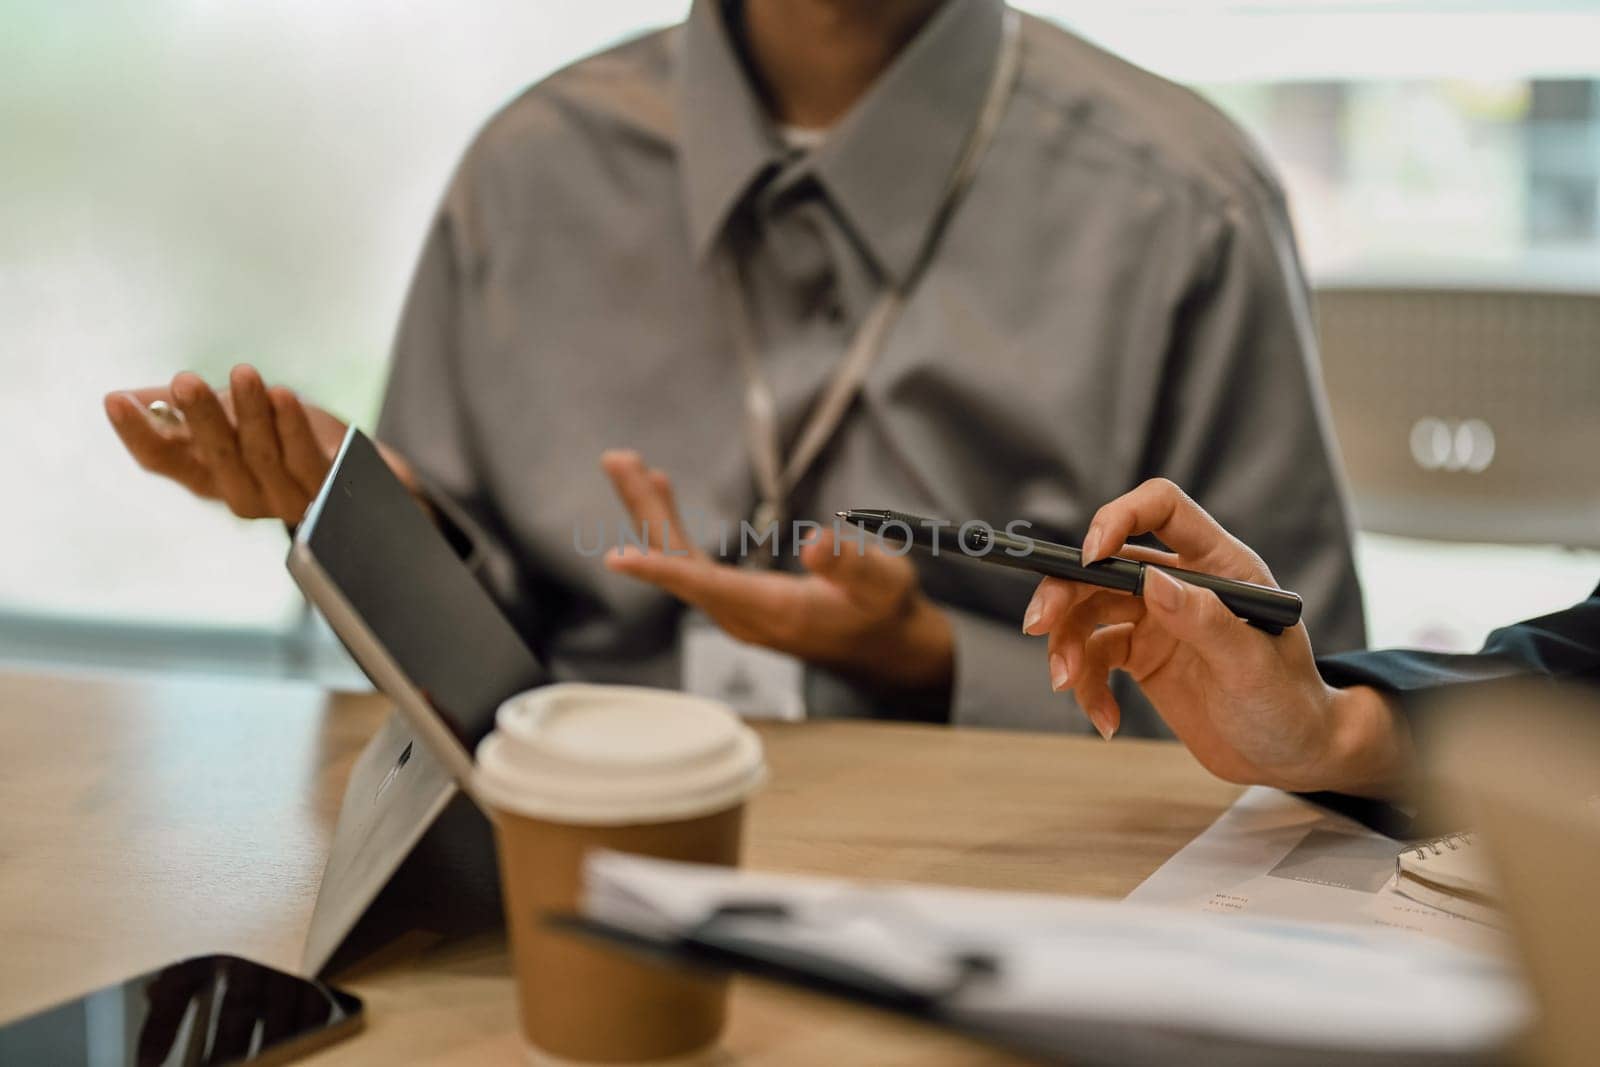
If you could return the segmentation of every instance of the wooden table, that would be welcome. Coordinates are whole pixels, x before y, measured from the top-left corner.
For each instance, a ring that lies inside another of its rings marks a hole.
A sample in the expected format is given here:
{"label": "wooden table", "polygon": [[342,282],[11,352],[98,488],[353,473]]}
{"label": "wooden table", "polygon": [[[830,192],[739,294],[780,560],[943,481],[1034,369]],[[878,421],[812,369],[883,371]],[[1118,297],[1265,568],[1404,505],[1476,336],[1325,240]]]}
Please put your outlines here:
{"label": "wooden table", "polygon": [[[388,710],[380,696],[330,694],[291,684],[134,677],[70,678],[0,672],[0,1020],[16,1016],[184,956],[225,950],[291,970],[297,964],[349,764]],[[747,838],[747,861],[754,868],[1113,897],[1124,895],[1218,815],[1239,791],[1208,776],[1175,744],[833,721],[761,727],[773,773],[771,785],[754,802]],[[511,984],[503,942],[496,938],[400,948],[344,983],[368,1002],[364,1033],[319,1054],[315,1063],[520,1063]],[[1009,1057],[908,1022],[768,986],[738,984],[726,1046],[741,1064],[1008,1064]]]}

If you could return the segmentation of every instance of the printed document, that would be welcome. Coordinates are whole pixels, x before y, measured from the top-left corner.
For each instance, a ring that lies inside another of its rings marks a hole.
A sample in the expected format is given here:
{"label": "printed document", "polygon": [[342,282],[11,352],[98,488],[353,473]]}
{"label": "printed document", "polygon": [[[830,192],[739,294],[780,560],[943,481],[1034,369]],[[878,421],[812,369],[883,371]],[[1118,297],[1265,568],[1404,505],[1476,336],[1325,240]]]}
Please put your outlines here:
{"label": "printed document", "polygon": [[1252,787],[1213,824],[1126,897],[1130,903],[1252,915],[1256,917],[1319,921],[1410,930],[1479,951],[1506,952],[1505,935],[1492,927],[1413,901],[1395,890],[1396,858],[1406,845],[1291,794],[1264,787]]}

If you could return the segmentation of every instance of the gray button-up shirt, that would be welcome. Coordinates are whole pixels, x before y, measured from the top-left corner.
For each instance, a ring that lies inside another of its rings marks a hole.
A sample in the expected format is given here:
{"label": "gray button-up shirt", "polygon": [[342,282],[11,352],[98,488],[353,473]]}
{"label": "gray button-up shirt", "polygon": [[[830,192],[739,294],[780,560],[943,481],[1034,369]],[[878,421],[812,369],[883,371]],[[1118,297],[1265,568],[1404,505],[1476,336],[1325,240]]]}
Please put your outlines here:
{"label": "gray button-up shirt", "polygon": [[[820,146],[801,155],[785,147],[753,88],[722,5],[701,0],[684,23],[578,62],[528,90],[489,122],[462,161],[428,237],[399,332],[379,436],[409,457],[479,553],[484,579],[562,675],[675,686],[681,606],[653,587],[610,573],[577,543],[616,542],[624,513],[597,466],[602,449],[631,446],[672,475],[683,508],[734,524],[749,516],[756,496],[742,434],[743,384],[711,257],[722,241],[738,256],[785,433],[793,437],[872,301],[910,267],[978,112],[997,54],[1003,9],[997,0],[948,0]],[[1322,396],[1306,291],[1279,187],[1231,123],[1191,93],[1132,67],[1045,22],[1023,16],[1020,72],[993,142],[852,410],[791,503],[796,518],[821,518],[844,506],[889,507],[951,519],[1030,520],[1036,533],[1077,543],[1096,507],[1152,475],[1170,476],[1266,559],[1282,585],[1300,591],[1319,652],[1361,646],[1364,626],[1336,457]],[[1034,580],[998,567],[924,560],[923,585],[954,621],[953,722],[1084,731],[1070,698],[1049,692],[1043,643],[1018,632]],[[874,697],[814,671],[819,714],[871,705]],[[1159,734],[1161,726],[1136,698],[1125,700],[1127,731]]]}

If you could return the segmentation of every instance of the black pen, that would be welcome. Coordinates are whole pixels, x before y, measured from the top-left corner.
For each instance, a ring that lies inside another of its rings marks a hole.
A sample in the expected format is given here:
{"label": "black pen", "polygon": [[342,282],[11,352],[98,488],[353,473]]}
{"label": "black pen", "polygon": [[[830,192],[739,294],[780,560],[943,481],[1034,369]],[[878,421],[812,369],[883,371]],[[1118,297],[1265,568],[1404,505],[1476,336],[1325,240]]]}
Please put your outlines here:
{"label": "black pen", "polygon": [[[1084,566],[1079,549],[1023,536],[976,521],[959,524],[880,509],[855,509],[836,513],[840,519],[880,536],[900,530],[900,541],[936,555],[942,550],[982,562],[1139,595],[1143,592],[1146,562],[1114,556]],[[1175,568],[1160,568],[1186,583],[1211,590],[1234,615],[1269,633],[1278,634],[1300,621],[1303,600],[1295,593],[1258,584]]]}

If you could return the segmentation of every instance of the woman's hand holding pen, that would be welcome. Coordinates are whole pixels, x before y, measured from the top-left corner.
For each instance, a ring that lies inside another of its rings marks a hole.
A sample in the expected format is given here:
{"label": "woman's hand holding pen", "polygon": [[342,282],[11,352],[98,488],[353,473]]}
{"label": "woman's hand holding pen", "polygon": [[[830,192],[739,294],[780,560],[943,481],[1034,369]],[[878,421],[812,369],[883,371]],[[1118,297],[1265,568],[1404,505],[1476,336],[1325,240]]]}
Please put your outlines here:
{"label": "woman's hand holding pen", "polygon": [[[1042,580],[1025,614],[1024,632],[1047,637],[1051,684],[1058,690],[1070,687],[1096,728],[1109,739],[1119,724],[1121,711],[1108,685],[1111,670],[1122,669],[1132,676],[1170,727],[1209,771],[1227,780],[1301,791],[1328,790],[1375,796],[1388,794],[1402,778],[1409,759],[1409,739],[1402,720],[1379,693],[1368,688],[1334,689],[1321,680],[1303,623],[1273,637],[1233,615],[1211,591],[1177,581],[1159,568],[1180,567],[1271,586],[1276,585],[1265,563],[1169,481],[1154,479],[1097,511],[1082,546],[1085,564],[1116,554],[1149,562],[1142,597],[1050,578]],[[1129,537],[1150,532],[1173,551],[1163,552],[1124,545]]]}

